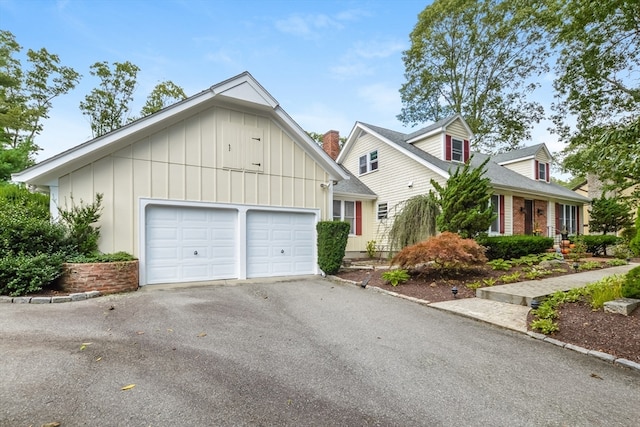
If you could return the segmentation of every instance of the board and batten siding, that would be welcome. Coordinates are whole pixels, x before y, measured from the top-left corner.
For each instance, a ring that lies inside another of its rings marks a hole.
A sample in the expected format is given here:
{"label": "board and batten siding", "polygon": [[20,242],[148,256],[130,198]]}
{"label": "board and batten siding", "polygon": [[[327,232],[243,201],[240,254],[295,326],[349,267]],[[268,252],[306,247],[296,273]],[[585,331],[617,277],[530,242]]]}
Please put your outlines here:
{"label": "board and batten siding", "polygon": [[[220,107],[212,107],[131,144],[60,178],[58,184],[58,204],[64,206],[83,201],[91,204],[97,192],[104,195],[101,225],[100,251],[107,252],[126,251],[138,256],[138,238],[139,198],[146,198],[300,208],[320,209],[325,220],[328,211],[326,191],[319,186],[330,178],[328,173],[319,165],[279,126],[267,117]],[[223,150],[228,148],[229,141],[221,131],[230,124],[249,133],[256,131],[262,136],[261,145],[253,145],[250,156],[246,155],[245,162],[261,164],[258,171],[242,169],[242,164],[235,169],[223,167]]]}
{"label": "board and batten siding", "polygon": [[[384,249],[388,248],[387,235],[393,223],[393,215],[399,207],[400,203],[416,195],[427,194],[432,187],[429,181],[433,178],[443,186],[447,180],[416,161],[369,134],[363,134],[358,139],[343,161],[343,165],[349,170],[358,171],[358,165],[359,157],[377,149],[379,166],[378,170],[357,176],[360,180],[379,196],[372,208],[373,215],[366,229],[371,231],[371,235],[365,235],[363,227],[362,240],[366,246],[367,241],[374,240]],[[385,220],[378,221],[376,208],[378,203],[388,203],[389,217]],[[362,245],[360,251],[365,249]]]}

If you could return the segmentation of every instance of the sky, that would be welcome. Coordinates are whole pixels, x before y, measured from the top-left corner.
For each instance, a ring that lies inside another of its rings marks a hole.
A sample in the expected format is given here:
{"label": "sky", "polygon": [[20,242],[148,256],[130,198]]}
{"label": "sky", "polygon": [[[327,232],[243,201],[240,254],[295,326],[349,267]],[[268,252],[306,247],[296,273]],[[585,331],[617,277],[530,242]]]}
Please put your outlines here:
{"label": "sky", "polygon": [[[34,140],[42,149],[36,160],[42,161],[92,138],[89,122],[79,109],[79,103],[100,81],[89,74],[90,66],[98,61],[117,62],[130,61],[140,68],[132,112],[136,116],[153,87],[159,82],[169,80],[182,87],[189,96],[245,71],[249,71],[305,131],[324,133],[329,130],[337,130],[346,138],[357,121],[408,133],[417,129],[404,126],[396,117],[401,111],[400,88],[404,81],[403,51],[409,48],[409,35],[417,22],[418,14],[431,2],[410,0],[320,0],[83,0],[0,0],[0,29],[12,32],[23,49],[19,57],[26,67],[26,50],[44,48],[60,57],[62,65],[70,66],[83,75],[81,82],[73,91],[54,100],[50,116],[44,123],[44,131]],[[545,142],[552,152],[563,149],[546,129],[550,124],[546,122],[537,126],[528,145]],[[548,107],[551,101],[550,80],[545,79],[536,99]]]}

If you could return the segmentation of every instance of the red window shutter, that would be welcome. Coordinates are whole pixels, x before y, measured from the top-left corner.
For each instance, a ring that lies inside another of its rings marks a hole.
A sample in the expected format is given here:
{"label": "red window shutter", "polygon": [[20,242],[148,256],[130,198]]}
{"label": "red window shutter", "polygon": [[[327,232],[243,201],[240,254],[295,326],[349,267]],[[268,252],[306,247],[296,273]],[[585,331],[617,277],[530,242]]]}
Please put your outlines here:
{"label": "red window shutter", "polygon": [[360,201],[356,201],[355,204],[356,211],[355,213],[356,219],[355,217],[356,223],[356,235],[362,235],[362,202]]}
{"label": "red window shutter", "polygon": [[556,229],[555,234],[560,234],[561,229],[560,226],[560,211],[561,207],[559,203],[556,203],[555,206],[555,227]]}
{"label": "red window shutter", "polygon": [[538,180],[540,179],[539,172],[539,161],[537,160],[535,160],[535,179]]}
{"label": "red window shutter", "polygon": [[470,152],[470,147],[469,140],[464,140],[464,152],[463,154],[464,162],[466,162],[469,160]]}
{"label": "red window shutter", "polygon": [[499,213],[500,217],[499,222],[499,230],[500,234],[504,234],[505,232],[505,200],[504,195],[500,195],[499,198]]}
{"label": "red window shutter", "polygon": [[550,166],[548,162],[546,165],[546,182],[550,182]]}
{"label": "red window shutter", "polygon": [[450,161],[452,156],[452,144],[451,137],[450,135],[446,135],[445,154],[445,160]]}

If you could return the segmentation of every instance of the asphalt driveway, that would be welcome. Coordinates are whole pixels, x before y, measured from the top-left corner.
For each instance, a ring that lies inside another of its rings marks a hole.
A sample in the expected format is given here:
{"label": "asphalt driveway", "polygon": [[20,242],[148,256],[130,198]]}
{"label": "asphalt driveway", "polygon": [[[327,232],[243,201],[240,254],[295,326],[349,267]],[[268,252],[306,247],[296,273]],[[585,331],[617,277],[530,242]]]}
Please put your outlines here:
{"label": "asphalt driveway", "polygon": [[311,426],[412,425],[514,426],[519,425],[636,425],[640,416],[640,374],[512,332],[358,287],[317,279],[284,282],[230,284],[160,290],[151,286],[135,293],[62,304],[0,304],[0,426],[36,426],[57,420],[62,426],[277,425]]}

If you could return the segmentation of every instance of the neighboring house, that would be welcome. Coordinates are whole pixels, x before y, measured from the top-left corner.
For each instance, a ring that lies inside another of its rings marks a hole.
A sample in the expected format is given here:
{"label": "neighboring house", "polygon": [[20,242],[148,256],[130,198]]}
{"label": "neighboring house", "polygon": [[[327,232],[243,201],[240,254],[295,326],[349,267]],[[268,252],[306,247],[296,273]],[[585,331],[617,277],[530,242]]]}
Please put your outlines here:
{"label": "neighboring house", "polygon": [[[577,193],[585,196],[592,200],[595,199],[600,198],[604,193],[607,198],[619,197],[624,198],[631,196],[636,188],[635,186],[625,189],[622,191],[610,191],[604,192],[604,183],[594,174],[588,172],[587,178],[575,187],[572,189]],[[591,206],[586,204],[583,208],[584,228],[584,234],[590,234],[589,224],[590,210]],[[636,215],[635,206],[631,205],[631,215],[634,219]],[[623,230],[619,230],[617,234],[619,235]]]}
{"label": "neighboring house", "polygon": [[[473,139],[473,134],[461,116],[455,115],[412,133],[406,134],[359,122],[356,123],[336,161],[352,174],[362,185],[355,189],[351,187],[354,180],[340,181],[333,189],[335,211],[339,203],[344,212],[349,213],[351,204],[355,206],[355,225],[347,247],[347,252],[363,252],[367,241],[374,240],[385,251],[387,243],[386,235],[392,224],[393,217],[402,202],[416,195],[425,194],[432,190],[431,179],[445,186],[450,171],[458,167],[471,158],[471,165],[478,166],[489,156],[479,153],[471,153],[469,141]],[[589,199],[550,181],[551,154],[543,143],[533,146],[493,156],[486,166],[486,176],[490,179],[494,193],[491,202],[497,217],[488,231],[490,235],[539,234],[553,237],[565,228],[571,233],[582,233],[582,207]],[[358,216],[358,205],[362,209]],[[378,196],[374,201],[372,194]]]}
{"label": "neighboring house", "polygon": [[278,103],[249,73],[245,72],[171,106],[110,133],[86,142],[14,175],[12,180],[47,189],[51,196],[51,213],[56,218],[58,205],[64,207],[73,202],[93,202],[96,193],[104,194],[99,249],[106,253],[126,250],[140,259],[140,285],[173,282],[309,274],[318,274],[315,225],[318,221],[332,219],[332,184],[347,178],[348,174],[325,153],[281,107]]}

